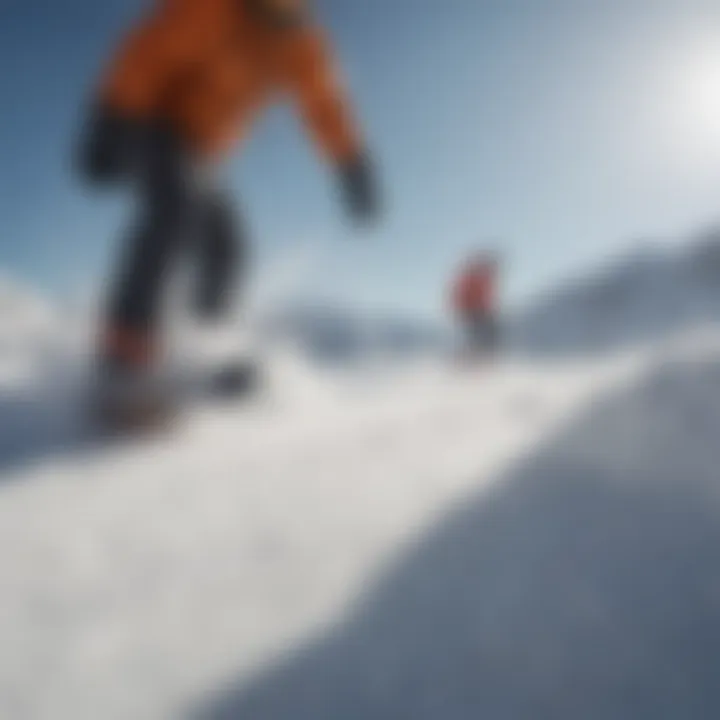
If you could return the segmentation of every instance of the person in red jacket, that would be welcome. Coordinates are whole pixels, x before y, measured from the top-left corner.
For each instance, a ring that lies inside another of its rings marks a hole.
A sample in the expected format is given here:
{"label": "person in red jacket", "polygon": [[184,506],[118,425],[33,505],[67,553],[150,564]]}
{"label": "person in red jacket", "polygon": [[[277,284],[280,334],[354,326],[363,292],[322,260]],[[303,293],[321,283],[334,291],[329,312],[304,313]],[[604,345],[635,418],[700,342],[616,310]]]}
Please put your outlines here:
{"label": "person in red jacket", "polygon": [[497,289],[499,269],[498,258],[488,253],[478,253],[468,260],[460,271],[455,281],[452,292],[452,308],[466,337],[469,352],[474,355],[486,355],[495,351],[498,341],[499,330],[497,316]]}
{"label": "person in red jacket", "polygon": [[378,205],[373,173],[366,148],[338,74],[330,43],[303,0],[155,0],[153,7],[125,37],[100,78],[81,146],[79,168],[90,182],[128,186],[138,199],[138,211],[110,290],[99,341],[99,364],[113,375],[143,375],[157,363],[161,347],[160,307],[167,279],[182,254],[191,257],[196,278],[195,308],[203,316],[214,319],[226,309],[245,255],[244,234],[234,210],[234,204],[218,182],[216,168],[266,105],[282,100],[292,101],[324,159],[335,169],[348,212],[357,222],[374,219]]}

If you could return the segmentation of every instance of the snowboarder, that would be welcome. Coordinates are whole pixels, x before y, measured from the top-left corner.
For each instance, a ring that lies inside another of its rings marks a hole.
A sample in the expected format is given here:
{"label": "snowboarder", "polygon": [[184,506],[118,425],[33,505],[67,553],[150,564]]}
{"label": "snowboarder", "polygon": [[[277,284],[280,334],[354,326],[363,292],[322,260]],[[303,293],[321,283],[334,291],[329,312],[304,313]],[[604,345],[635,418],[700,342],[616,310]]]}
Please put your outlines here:
{"label": "snowboarder", "polygon": [[496,351],[499,338],[499,327],[496,306],[496,299],[499,263],[496,257],[489,253],[477,253],[469,259],[461,269],[452,288],[452,307],[466,340],[467,354],[472,358],[486,358]]}
{"label": "snowboarder", "polygon": [[138,195],[139,215],[124,248],[120,267],[111,285],[99,341],[99,365],[107,376],[134,384],[148,377],[159,364],[163,341],[159,312],[167,277],[182,253],[193,258],[196,280],[193,305],[204,318],[217,318],[228,308],[245,256],[245,234],[234,215],[233,205],[217,181],[215,169],[255,115],[267,102],[284,96],[294,100],[305,123],[323,154],[337,169],[342,194],[351,216],[359,222],[374,219],[378,205],[371,163],[335,71],[331,48],[303,0],[157,0],[156,6],[128,35],[102,78],[83,138],[80,157],[82,174],[94,183],[125,183]]}

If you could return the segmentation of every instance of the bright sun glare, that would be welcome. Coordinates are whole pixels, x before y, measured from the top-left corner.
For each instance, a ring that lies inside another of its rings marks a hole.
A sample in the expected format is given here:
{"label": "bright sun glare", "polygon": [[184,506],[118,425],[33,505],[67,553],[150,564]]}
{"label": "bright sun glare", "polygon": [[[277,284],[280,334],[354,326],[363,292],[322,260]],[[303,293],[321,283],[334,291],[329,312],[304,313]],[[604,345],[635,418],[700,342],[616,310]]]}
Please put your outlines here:
{"label": "bright sun glare", "polygon": [[689,150],[709,152],[714,155],[720,153],[720,38],[714,38],[714,43],[705,42],[694,44],[678,64],[675,74],[674,90],[671,94],[670,100],[674,106],[671,111],[681,143]]}

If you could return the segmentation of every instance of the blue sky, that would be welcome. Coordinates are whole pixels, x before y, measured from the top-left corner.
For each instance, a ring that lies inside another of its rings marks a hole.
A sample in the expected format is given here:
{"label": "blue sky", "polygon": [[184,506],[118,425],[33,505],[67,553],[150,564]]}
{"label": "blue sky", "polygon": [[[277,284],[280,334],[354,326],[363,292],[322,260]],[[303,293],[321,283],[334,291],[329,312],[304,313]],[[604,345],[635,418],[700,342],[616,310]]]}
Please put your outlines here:
{"label": "blue sky", "polygon": [[[319,13],[332,30],[370,144],[381,166],[387,211],[382,228],[369,234],[346,229],[329,173],[309,148],[291,110],[271,110],[228,168],[228,182],[244,208],[260,269],[309,245],[315,254],[303,282],[323,297],[433,315],[442,311],[448,276],[469,249],[490,241],[507,253],[507,296],[513,303],[634,240],[683,234],[720,218],[720,9],[707,0],[318,0]],[[67,164],[86,96],[113,41],[146,3],[135,0],[4,1],[0,8],[0,269],[55,292],[72,293],[98,282],[108,271],[129,216],[126,198],[88,196],[71,178]]]}

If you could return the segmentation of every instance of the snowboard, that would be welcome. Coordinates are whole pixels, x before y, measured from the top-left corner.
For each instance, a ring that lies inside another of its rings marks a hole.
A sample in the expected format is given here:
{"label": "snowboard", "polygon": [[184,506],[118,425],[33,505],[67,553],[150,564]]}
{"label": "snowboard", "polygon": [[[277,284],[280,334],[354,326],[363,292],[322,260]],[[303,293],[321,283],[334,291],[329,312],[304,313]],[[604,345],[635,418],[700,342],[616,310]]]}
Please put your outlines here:
{"label": "snowboard", "polygon": [[191,407],[209,403],[228,405],[248,402],[258,397],[265,384],[262,366],[257,360],[244,360],[212,369],[178,368],[157,373],[140,381],[125,382],[99,377],[94,377],[85,397],[85,413],[87,425],[94,435],[128,435],[160,432],[174,428]]}

